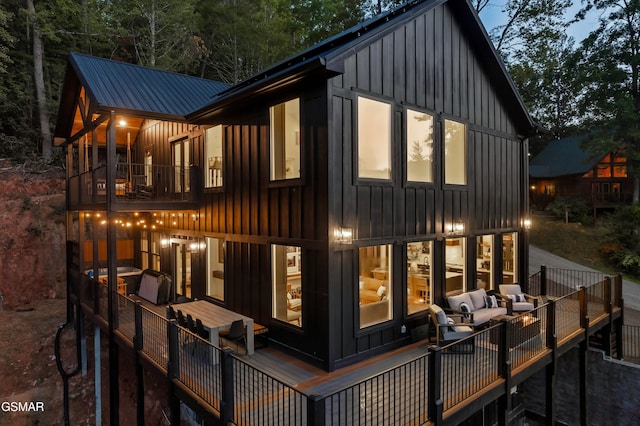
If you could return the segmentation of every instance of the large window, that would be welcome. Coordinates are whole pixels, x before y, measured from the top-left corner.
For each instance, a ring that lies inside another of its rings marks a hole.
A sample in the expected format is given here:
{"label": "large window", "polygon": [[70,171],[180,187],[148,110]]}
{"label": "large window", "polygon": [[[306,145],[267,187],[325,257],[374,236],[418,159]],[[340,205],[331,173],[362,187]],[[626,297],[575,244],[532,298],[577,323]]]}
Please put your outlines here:
{"label": "large window", "polygon": [[218,125],[207,129],[205,132],[205,140],[204,153],[206,160],[205,187],[209,188],[214,187],[221,187],[223,184],[223,168],[222,170],[223,160],[222,133],[222,126]]}
{"label": "large window", "polygon": [[277,319],[291,324],[300,327],[302,326],[302,288],[301,284],[302,268],[301,248],[294,246],[272,245],[272,268],[273,300],[273,317]]}
{"label": "large window", "polygon": [[207,280],[206,295],[213,298],[223,301],[224,299],[224,273],[225,251],[225,241],[222,239],[207,237],[205,238],[207,251]]}
{"label": "large window", "polygon": [[385,179],[391,179],[391,135],[391,105],[386,103],[362,97],[358,97],[358,121],[357,125],[358,139],[358,176],[362,178]]}
{"label": "large window", "polygon": [[466,185],[467,181],[466,172],[466,127],[464,124],[450,120],[445,120],[444,125],[444,162],[445,184]]}
{"label": "large window", "polygon": [[172,160],[174,168],[174,192],[189,192],[190,190],[189,174],[190,158],[190,146],[187,138],[184,138],[173,143],[172,144]]}
{"label": "large window", "polygon": [[493,254],[494,250],[493,245],[494,240],[493,235],[481,235],[476,238],[477,243],[476,258],[477,288],[481,288],[489,290],[494,288],[493,267]]}
{"label": "large window", "polygon": [[359,253],[359,294],[360,328],[364,328],[373,325],[392,319],[392,307],[391,298],[392,294],[391,245],[380,245],[360,248]]}
{"label": "large window", "polygon": [[517,232],[506,234],[503,235],[503,283],[517,283],[517,278],[518,257],[517,252]]}
{"label": "large window", "polygon": [[433,182],[434,145],[433,136],[433,127],[434,123],[433,116],[428,114],[408,109],[407,112],[406,134],[407,156],[407,181],[420,182]]}
{"label": "large window", "polygon": [[461,293],[465,291],[466,273],[465,253],[466,249],[466,238],[453,238],[445,240],[445,269],[446,291],[447,296]]}
{"label": "large window", "polygon": [[270,149],[271,163],[270,180],[279,180],[300,178],[301,174],[300,126],[300,103],[298,98],[270,107]]}
{"label": "large window", "polygon": [[426,310],[432,301],[431,297],[433,293],[431,286],[433,282],[432,275],[432,242],[412,242],[407,244],[407,312],[410,314]]}

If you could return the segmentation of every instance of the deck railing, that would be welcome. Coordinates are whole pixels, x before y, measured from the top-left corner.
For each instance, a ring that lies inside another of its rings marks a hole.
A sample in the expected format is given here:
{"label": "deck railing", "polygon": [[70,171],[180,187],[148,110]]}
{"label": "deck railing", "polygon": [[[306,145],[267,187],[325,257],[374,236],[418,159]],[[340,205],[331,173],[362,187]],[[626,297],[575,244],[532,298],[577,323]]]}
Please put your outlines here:
{"label": "deck railing", "polygon": [[[117,163],[115,177],[115,195],[117,201],[127,203],[141,201],[196,201],[199,194],[201,177],[200,169],[195,166],[146,165],[142,164]],[[71,177],[68,184],[69,200],[71,205],[99,203],[106,202],[106,167],[102,166],[95,169]]]}
{"label": "deck railing", "polygon": [[[507,318],[464,339],[443,347],[430,346],[422,356],[325,395],[307,395],[253,366],[231,352],[220,348],[127,297],[114,292],[114,321],[121,336],[130,341],[139,353],[156,364],[171,382],[183,387],[198,397],[200,402],[225,423],[244,425],[252,424],[289,425],[399,424],[420,425],[430,422],[442,424],[443,415],[480,396],[487,388],[504,382],[508,384],[513,371],[562,344],[563,340],[588,326],[582,322],[591,315],[593,321],[601,312],[610,312],[610,302],[620,291],[621,280],[605,279],[558,297],[550,297],[548,302],[517,318]],[[106,318],[105,286],[92,279],[86,279],[80,289],[80,300],[87,308],[100,307],[94,314]],[[625,333],[634,344],[623,348],[630,357],[640,352],[640,332],[625,327]],[[506,394],[510,389],[501,390]]]}
{"label": "deck railing", "polygon": [[424,424],[428,421],[429,381],[430,354],[426,350],[424,355],[407,362],[401,366],[378,373],[355,384],[334,392],[321,399],[316,400],[325,421],[319,424],[334,425],[358,425],[362,424],[373,425],[387,425],[394,424],[415,425]]}

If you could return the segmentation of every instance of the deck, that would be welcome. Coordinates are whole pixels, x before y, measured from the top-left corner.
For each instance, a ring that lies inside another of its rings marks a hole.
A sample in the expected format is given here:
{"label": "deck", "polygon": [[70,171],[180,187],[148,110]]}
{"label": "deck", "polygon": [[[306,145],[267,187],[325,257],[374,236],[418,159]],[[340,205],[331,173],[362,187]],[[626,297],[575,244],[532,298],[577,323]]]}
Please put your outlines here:
{"label": "deck", "polygon": [[[553,361],[553,351],[565,351],[586,339],[587,335],[609,324],[620,308],[604,301],[611,300],[610,282],[604,281],[552,299],[528,314],[536,319],[537,327],[533,334],[517,336],[519,317],[496,324],[452,345],[440,348],[425,340],[332,372],[327,372],[290,356],[272,347],[259,348],[253,355],[237,355],[219,348],[165,319],[164,307],[159,307],[114,293],[114,306],[118,306],[116,332],[118,340],[139,352],[141,356],[162,371],[180,390],[188,405],[204,411],[198,414],[225,419],[236,424],[422,424],[460,421],[468,404],[486,404],[507,393],[509,389]],[[99,306],[102,312],[106,303],[90,303],[82,306]]]}

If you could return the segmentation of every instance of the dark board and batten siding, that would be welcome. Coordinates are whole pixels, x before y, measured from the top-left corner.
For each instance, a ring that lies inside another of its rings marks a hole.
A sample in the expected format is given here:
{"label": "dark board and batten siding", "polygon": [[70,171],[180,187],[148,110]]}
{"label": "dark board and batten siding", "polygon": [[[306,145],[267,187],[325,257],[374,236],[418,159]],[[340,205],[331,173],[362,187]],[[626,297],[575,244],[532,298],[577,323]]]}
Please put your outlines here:
{"label": "dark board and batten siding", "polygon": [[[522,213],[522,158],[525,145],[516,134],[515,126],[488,73],[449,6],[445,4],[416,17],[375,40],[367,40],[353,49],[354,55],[344,58],[344,73],[331,79],[328,84],[330,128],[329,165],[341,166],[330,171],[329,192],[333,198],[329,202],[331,226],[349,226],[354,228],[356,242],[352,250],[341,250],[331,253],[330,282],[342,283],[341,288],[333,288],[330,299],[332,326],[343,331],[332,338],[332,361],[339,365],[361,353],[394,345],[403,336],[399,334],[400,325],[405,324],[402,287],[404,266],[398,261],[403,253],[402,243],[412,240],[442,238],[444,221],[464,218],[466,236],[484,233],[497,233],[518,229]],[[405,149],[403,145],[404,107],[417,108],[436,115],[436,144],[440,144],[443,117],[463,122],[468,126],[467,173],[469,185],[459,188],[442,185],[442,168],[436,163],[434,185],[403,185]],[[357,281],[357,246],[381,243],[394,243],[395,288],[394,293],[394,322],[358,332],[357,292],[354,288]],[[357,95],[375,98],[393,105],[393,182],[381,184],[359,182],[353,169],[357,152]],[[442,254],[436,247],[434,260],[441,261]]]}
{"label": "dark board and batten siding", "polygon": [[[326,170],[327,154],[326,101],[319,87],[308,90],[304,87],[299,91],[263,104],[221,117],[219,123],[223,126],[224,152],[223,189],[204,189],[201,199],[198,221],[183,220],[174,228],[158,230],[168,235],[183,234],[201,238],[205,235],[226,239],[225,276],[225,307],[252,317],[259,323],[269,325],[272,337],[323,359],[327,359],[327,312],[312,306],[325,306],[328,290],[326,250],[328,234],[326,223],[327,183]],[[316,333],[288,333],[271,322],[271,243],[301,246],[303,251],[304,296],[308,300],[317,302],[305,304],[304,316],[305,329],[316,329]],[[303,178],[295,183],[271,183],[269,179],[269,106],[294,97],[301,97],[301,141],[303,160]],[[152,146],[154,164],[172,164],[171,141],[184,135],[190,141],[193,164],[205,169],[204,146],[204,126],[165,122],[150,122],[140,133],[136,146],[136,157],[143,160],[146,148]],[[203,252],[196,262],[200,267],[193,271],[193,297],[205,298],[206,264]],[[162,258],[162,268],[170,273],[172,269],[170,253]],[[203,186],[205,182],[191,183]]]}

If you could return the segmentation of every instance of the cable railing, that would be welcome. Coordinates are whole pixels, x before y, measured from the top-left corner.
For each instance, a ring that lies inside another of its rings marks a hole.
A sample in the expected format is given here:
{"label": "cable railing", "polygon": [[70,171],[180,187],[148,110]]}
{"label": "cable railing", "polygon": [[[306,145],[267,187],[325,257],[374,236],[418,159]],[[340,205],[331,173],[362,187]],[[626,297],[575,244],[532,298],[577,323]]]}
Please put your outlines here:
{"label": "cable railing", "polygon": [[[564,340],[584,328],[584,318],[597,317],[599,313],[610,312],[610,302],[618,292],[619,280],[605,279],[561,296],[554,297],[534,310],[518,316],[505,318],[466,338],[441,347],[431,346],[422,355],[325,395],[307,394],[238,357],[229,349],[224,350],[149,309],[125,295],[113,292],[114,326],[124,338],[130,341],[138,352],[151,360],[173,381],[196,395],[209,412],[214,413],[225,423],[243,425],[256,424],[279,425],[372,425],[395,424],[422,425],[430,422],[441,424],[443,413],[457,408],[482,394],[485,389],[508,379],[515,369],[525,367],[528,362],[562,344]],[[80,299],[84,307],[97,307],[102,318],[106,318],[106,287],[94,279],[85,279],[80,287]],[[635,357],[640,351],[640,332],[625,327],[625,335],[633,344],[624,346],[625,357]]]}

